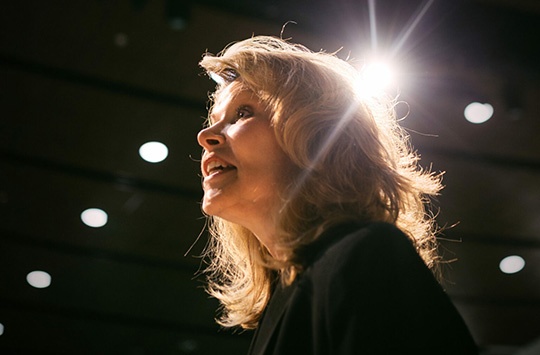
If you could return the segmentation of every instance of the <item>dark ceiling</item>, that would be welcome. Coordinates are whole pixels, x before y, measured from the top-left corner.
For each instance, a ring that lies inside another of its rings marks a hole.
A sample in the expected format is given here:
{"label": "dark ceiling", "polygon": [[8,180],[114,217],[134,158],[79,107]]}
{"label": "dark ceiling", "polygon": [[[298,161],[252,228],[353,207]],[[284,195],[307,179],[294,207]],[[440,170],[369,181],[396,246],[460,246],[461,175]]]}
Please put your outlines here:
{"label": "dark ceiling", "polygon": [[[265,1],[152,1],[58,0],[54,1],[14,1],[3,4],[0,14],[0,326],[0,353],[29,354],[243,354],[247,348],[251,334],[220,330],[213,321],[217,304],[205,295],[198,273],[206,235],[196,240],[204,225],[198,204],[201,197],[197,158],[201,154],[195,138],[205,112],[207,93],[213,86],[196,65],[204,51],[217,52],[227,43],[257,34],[279,35],[284,23],[293,19],[283,34],[315,50],[324,49],[361,60],[370,47],[368,1],[323,0]],[[412,141],[422,155],[424,164],[444,173],[446,189],[438,201],[440,225],[458,225],[445,231],[444,257],[459,260],[446,266],[446,287],[485,355],[540,354],[534,342],[540,335],[540,8],[536,1],[439,1],[376,1],[379,51],[394,50],[393,60],[401,67],[401,99],[408,102],[410,113],[402,124],[411,130]],[[493,119],[477,126],[464,120],[463,109],[471,101],[490,102],[495,108]],[[142,143],[155,140],[167,144],[170,154],[164,162],[153,164],[142,161],[137,152]],[[98,229],[82,224],[80,213],[93,206],[108,212],[108,224]],[[520,254],[527,262],[522,272],[506,275],[497,268],[503,256]],[[32,288],[25,277],[32,270],[46,270],[52,277],[50,288]]]}

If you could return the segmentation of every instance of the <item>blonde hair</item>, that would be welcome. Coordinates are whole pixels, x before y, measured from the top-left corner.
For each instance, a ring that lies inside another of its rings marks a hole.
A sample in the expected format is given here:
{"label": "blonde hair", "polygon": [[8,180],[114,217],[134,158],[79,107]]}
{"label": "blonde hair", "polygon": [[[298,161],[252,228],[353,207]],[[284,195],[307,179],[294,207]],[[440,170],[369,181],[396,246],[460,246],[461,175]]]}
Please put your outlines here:
{"label": "blonde hair", "polygon": [[253,234],[243,227],[216,217],[208,216],[211,238],[206,251],[209,258],[208,273],[208,292],[222,303],[222,313],[217,322],[224,326],[255,327],[270,297],[272,282],[279,278],[289,284],[302,269],[302,261],[294,254],[299,248],[312,242],[328,227],[347,221],[375,222],[380,221],[394,224],[407,234],[428,267],[434,269],[437,261],[434,218],[425,208],[430,196],[436,195],[441,188],[440,177],[423,170],[418,166],[418,157],[411,149],[406,132],[397,124],[393,100],[362,97],[355,86],[359,78],[359,71],[333,54],[311,51],[304,47],[275,37],[257,36],[234,44],[226,48],[217,56],[206,54],[199,64],[220,83],[213,97],[214,101],[219,100],[220,89],[235,81],[254,93],[269,111],[278,143],[298,169],[298,175],[292,178],[278,218],[278,247],[285,260],[274,260]]}

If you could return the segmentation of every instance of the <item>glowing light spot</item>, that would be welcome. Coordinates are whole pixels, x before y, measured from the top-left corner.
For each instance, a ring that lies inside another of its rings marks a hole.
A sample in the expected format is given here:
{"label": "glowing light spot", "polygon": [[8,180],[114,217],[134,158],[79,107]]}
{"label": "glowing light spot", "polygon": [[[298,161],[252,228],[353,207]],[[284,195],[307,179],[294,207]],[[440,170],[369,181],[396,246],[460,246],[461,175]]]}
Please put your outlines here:
{"label": "glowing light spot", "polygon": [[187,25],[187,21],[184,18],[180,17],[169,18],[169,26],[174,30],[180,30],[184,29]]}
{"label": "glowing light spot", "polygon": [[128,43],[128,37],[126,34],[122,33],[117,33],[114,37],[114,41],[117,46],[120,47],[126,47]]}
{"label": "glowing light spot", "polygon": [[197,351],[199,347],[198,343],[195,340],[191,339],[185,339],[187,340],[180,341],[178,345],[182,353],[193,353]]}
{"label": "glowing light spot", "polygon": [[525,264],[525,260],[521,257],[516,255],[511,255],[513,256],[508,256],[501,260],[500,265],[499,263],[500,270],[504,273],[508,274],[512,274],[516,273],[520,271],[524,268]]}
{"label": "glowing light spot", "polygon": [[32,286],[36,288],[46,288],[50,286],[51,282],[51,276],[46,272],[37,270],[29,273],[26,278],[27,282]]}
{"label": "glowing light spot", "polygon": [[88,226],[96,228],[102,227],[106,224],[108,220],[108,216],[106,212],[100,209],[96,208],[89,208],[81,213],[81,221]]}
{"label": "glowing light spot", "polygon": [[361,76],[357,85],[357,90],[362,97],[372,97],[381,94],[393,82],[393,75],[392,71],[388,65],[379,61],[378,63],[373,63],[368,65],[362,69]]}
{"label": "glowing light spot", "polygon": [[467,120],[472,123],[478,124],[483,123],[490,119],[494,112],[493,106],[487,103],[484,104],[476,102],[472,102],[466,107],[464,111],[464,115]]}
{"label": "glowing light spot", "polygon": [[140,156],[146,161],[152,163],[157,163],[162,161],[166,159],[168,155],[168,150],[167,146],[160,142],[152,141],[153,142],[148,142],[144,144],[140,147],[139,152]]}
{"label": "glowing light spot", "polygon": [[4,334],[4,328],[5,328],[3,324],[1,322],[0,325],[0,336]]}

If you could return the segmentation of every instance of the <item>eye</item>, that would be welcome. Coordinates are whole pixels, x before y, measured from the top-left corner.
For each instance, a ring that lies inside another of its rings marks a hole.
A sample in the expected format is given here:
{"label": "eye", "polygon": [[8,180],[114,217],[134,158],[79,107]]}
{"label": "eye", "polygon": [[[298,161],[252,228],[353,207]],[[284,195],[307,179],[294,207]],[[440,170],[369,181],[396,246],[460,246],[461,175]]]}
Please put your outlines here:
{"label": "eye", "polygon": [[241,106],[237,108],[235,117],[233,120],[233,122],[235,122],[239,120],[249,118],[253,116],[253,110],[251,107],[247,106]]}

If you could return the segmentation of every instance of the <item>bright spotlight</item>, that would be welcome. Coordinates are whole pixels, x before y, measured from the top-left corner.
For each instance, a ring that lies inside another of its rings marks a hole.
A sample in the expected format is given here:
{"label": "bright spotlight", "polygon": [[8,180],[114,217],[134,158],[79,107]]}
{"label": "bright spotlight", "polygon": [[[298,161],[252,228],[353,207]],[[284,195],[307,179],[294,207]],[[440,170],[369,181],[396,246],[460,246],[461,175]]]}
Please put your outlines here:
{"label": "bright spotlight", "polygon": [[168,155],[168,149],[166,145],[160,142],[152,141],[153,142],[148,142],[142,145],[139,150],[140,155],[145,161],[153,163],[157,163],[162,161],[166,159]]}
{"label": "bright spotlight", "polygon": [[472,123],[479,124],[485,122],[491,118],[494,112],[493,106],[487,103],[483,104],[478,102],[473,102],[466,106],[464,111],[464,115],[467,120]]}
{"label": "bright spotlight", "polygon": [[393,80],[393,74],[391,68],[385,63],[379,62],[375,62],[365,66],[361,71],[360,79],[357,85],[358,91],[362,97],[371,97],[379,95],[386,90]]}
{"label": "bright spotlight", "polygon": [[96,228],[102,227],[106,224],[108,220],[108,216],[106,212],[100,209],[96,208],[91,208],[84,210],[81,214],[81,221],[88,226]]}
{"label": "bright spotlight", "polygon": [[28,283],[32,286],[36,288],[46,288],[50,286],[51,282],[51,275],[46,272],[37,270],[29,273],[26,278]]}
{"label": "bright spotlight", "polygon": [[503,273],[509,274],[513,274],[518,272],[522,270],[525,266],[525,260],[521,257],[516,255],[512,255],[506,257],[502,259],[499,265],[500,269]]}

